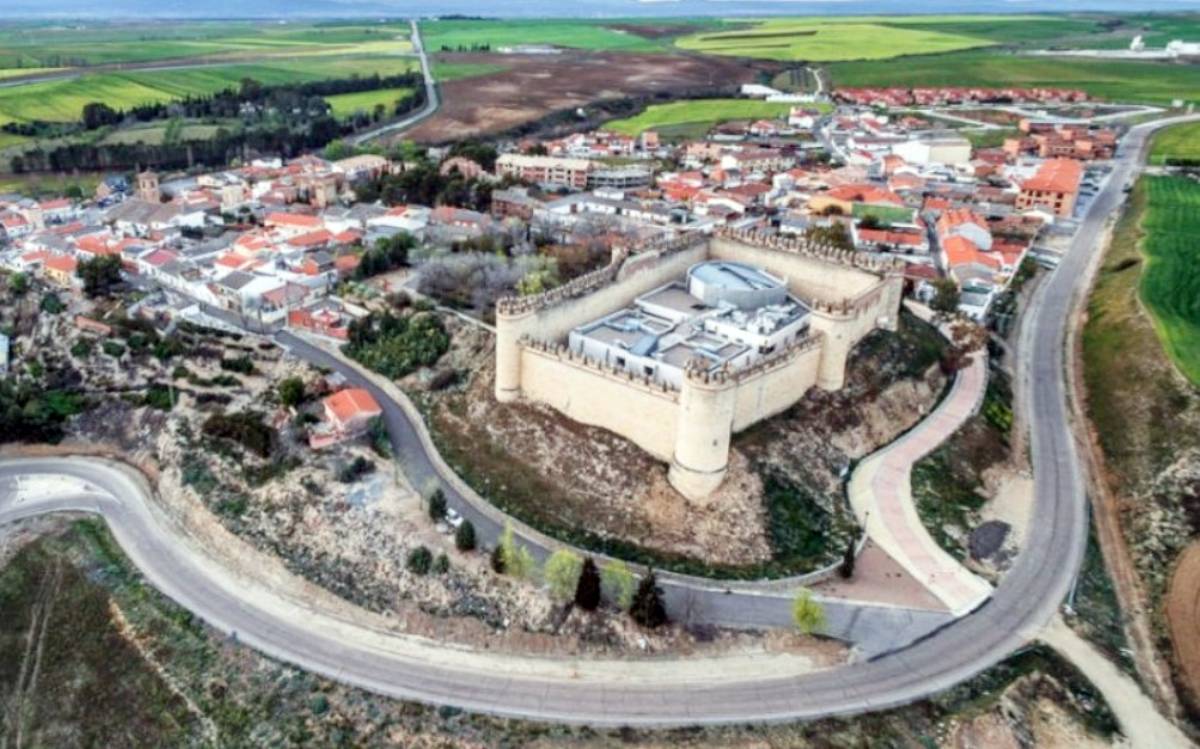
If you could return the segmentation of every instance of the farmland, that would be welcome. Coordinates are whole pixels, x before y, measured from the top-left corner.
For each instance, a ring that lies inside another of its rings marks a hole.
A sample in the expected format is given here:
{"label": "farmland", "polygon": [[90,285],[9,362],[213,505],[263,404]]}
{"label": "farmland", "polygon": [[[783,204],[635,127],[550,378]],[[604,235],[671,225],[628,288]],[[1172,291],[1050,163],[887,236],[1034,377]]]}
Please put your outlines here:
{"label": "farmland", "polygon": [[924,28],[918,28],[857,20],[853,22],[771,19],[757,24],[749,29],[696,34],[679,39],[676,43],[680,48],[711,54],[787,61],[794,60],[825,62],[848,60],[888,59],[906,55],[938,53],[988,46],[995,43],[984,38]]}
{"label": "farmland", "polygon": [[1150,156],[1150,164],[1163,165],[1167,159],[1179,159],[1200,160],[1200,123],[1185,123],[1168,128],[1160,132],[1153,140]]}
{"label": "farmland", "polygon": [[1150,177],[1148,181],[1148,208],[1143,221],[1144,238],[1142,248],[1147,262],[1140,285],[1141,295],[1154,320],[1154,327],[1167,351],[1180,370],[1196,385],[1200,385],[1200,184],[1183,177]]}
{"label": "farmland", "polygon": [[693,125],[701,126],[706,129],[722,121],[769,118],[786,115],[792,104],[748,99],[698,99],[652,105],[640,114],[630,118],[612,121],[604,125],[607,129],[630,135],[636,135],[645,130],[668,128]]}
{"label": "farmland", "polygon": [[416,65],[410,58],[377,56],[315,59],[278,60],[270,63],[217,65],[173,70],[91,73],[78,77],[0,89],[0,123],[39,120],[54,122],[77,121],[83,107],[90,102],[104,102],[117,109],[125,109],[142,104],[170,101],[192,95],[208,94],[236,85],[244,78],[249,77],[268,85],[372,74],[391,75],[407,72]]}
{"label": "farmland", "polygon": [[990,50],[970,50],[938,55],[920,55],[905,57],[903,66],[884,61],[858,61],[833,63],[828,67],[835,86],[1038,86],[1078,88],[1104,100],[1168,104],[1176,98],[1200,102],[1200,77],[1192,66],[1140,61],[1076,59],[1025,56]]}
{"label": "farmland", "polygon": [[663,51],[670,43],[630,33],[624,30],[593,22],[573,20],[523,20],[449,20],[428,22],[422,25],[422,34],[427,50],[467,51],[485,47],[495,51],[501,46],[534,45],[539,44],[593,50],[642,52]]}
{"label": "farmland", "polygon": [[383,106],[390,114],[396,102],[414,93],[412,88],[394,88],[337,95],[326,97],[326,101],[330,104],[335,117],[342,119],[349,117],[358,112],[372,113],[377,106]]}
{"label": "farmland", "polygon": [[103,24],[72,26],[17,25],[0,29],[0,68],[74,67],[225,56],[340,54],[396,53],[409,50],[407,25],[402,23],[326,25],[212,21],[177,24],[158,23],[136,24]]}

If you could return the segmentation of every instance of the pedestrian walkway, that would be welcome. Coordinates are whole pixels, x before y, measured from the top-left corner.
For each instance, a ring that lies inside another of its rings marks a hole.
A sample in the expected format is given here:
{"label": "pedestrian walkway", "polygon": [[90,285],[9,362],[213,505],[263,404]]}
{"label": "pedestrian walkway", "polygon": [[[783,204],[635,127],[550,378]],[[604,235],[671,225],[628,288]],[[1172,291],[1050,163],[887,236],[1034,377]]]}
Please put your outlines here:
{"label": "pedestrian walkway", "polygon": [[1158,712],[1153,702],[1130,676],[1123,672],[1092,645],[1084,640],[1056,616],[1039,635],[1039,639],[1050,646],[1073,664],[1100,691],[1133,749],[1181,749],[1192,745],[1180,729]]}
{"label": "pedestrian walkway", "polygon": [[857,466],[849,485],[849,495],[853,511],[871,539],[935,596],[957,617],[975,609],[991,595],[993,589],[938,546],[919,518],[911,492],[911,470],[913,465],[953,435],[979,409],[986,386],[986,355],[978,351],[958,374],[950,392],[931,414],[901,438],[870,456]]}

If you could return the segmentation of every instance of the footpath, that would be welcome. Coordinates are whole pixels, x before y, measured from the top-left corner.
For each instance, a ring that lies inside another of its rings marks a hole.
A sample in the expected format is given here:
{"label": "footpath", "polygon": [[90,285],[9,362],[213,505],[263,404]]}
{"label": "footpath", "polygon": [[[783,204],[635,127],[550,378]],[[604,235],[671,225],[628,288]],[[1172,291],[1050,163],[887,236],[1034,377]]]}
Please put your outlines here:
{"label": "footpath", "polygon": [[972,573],[940,547],[930,535],[919,517],[911,491],[911,473],[913,465],[949,439],[980,407],[986,390],[987,364],[985,351],[971,354],[969,365],[958,372],[950,392],[932,413],[899,439],[871,455],[858,465],[850,481],[848,492],[851,504],[857,518],[873,541],[941,601],[954,616],[963,616],[989,599],[993,589],[988,583]]}

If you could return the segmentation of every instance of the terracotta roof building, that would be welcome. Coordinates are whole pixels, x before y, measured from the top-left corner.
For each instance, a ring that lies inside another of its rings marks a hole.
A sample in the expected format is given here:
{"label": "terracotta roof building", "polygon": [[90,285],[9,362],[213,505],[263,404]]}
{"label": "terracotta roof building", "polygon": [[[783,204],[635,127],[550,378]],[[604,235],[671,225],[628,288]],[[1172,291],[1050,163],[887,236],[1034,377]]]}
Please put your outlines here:
{"label": "terracotta roof building", "polygon": [[1083,174],[1083,167],[1080,161],[1072,159],[1052,159],[1043,163],[1034,176],[1022,183],[1016,204],[1017,208],[1023,210],[1043,206],[1053,211],[1056,216],[1069,217],[1073,212]]}

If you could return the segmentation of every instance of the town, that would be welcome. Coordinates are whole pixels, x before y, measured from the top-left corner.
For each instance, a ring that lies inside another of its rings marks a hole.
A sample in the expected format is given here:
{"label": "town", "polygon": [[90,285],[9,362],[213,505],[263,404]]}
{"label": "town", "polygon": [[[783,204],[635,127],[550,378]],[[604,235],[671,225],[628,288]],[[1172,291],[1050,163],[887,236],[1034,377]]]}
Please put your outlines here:
{"label": "town", "polygon": [[[131,282],[162,293],[140,306],[141,314],[165,319],[296,328],[343,339],[365,293],[410,289],[453,305],[455,290],[438,284],[443,261],[487,247],[501,247],[512,263],[542,257],[492,297],[531,288],[544,290],[594,266],[616,248],[666,243],[684,235],[728,229],[788,237],[819,238],[839,248],[902,262],[908,290],[915,297],[983,322],[1027,261],[1052,266],[1086,203],[1105,179],[1120,131],[1113,121],[1054,115],[1052,110],[1087,98],[1079,91],[871,90],[836,91],[837,109],[797,105],[781,119],[721,124],[707,139],[666,144],[651,130],[632,137],[600,129],[545,142],[529,139],[489,148],[485,162],[431,148],[414,161],[364,153],[330,161],[314,154],[291,160],[259,158],[244,166],[160,184],[158,174],[114,175],[102,182],[93,198],[37,200],[0,194],[0,219],[5,239],[1,265],[69,293],[82,289],[79,265],[115,257]],[[487,197],[425,205],[404,200],[363,201],[382,181],[432,167],[442,179],[486,187]],[[995,147],[978,147],[946,125],[946,117],[969,118],[972,113],[913,112],[911,106],[971,105],[977,115],[1001,115],[1016,127]],[[381,269],[361,266],[365,253],[401,235],[412,239],[411,272],[365,287],[354,283]],[[582,263],[558,263],[555,253],[584,246],[590,254]],[[495,313],[485,305],[473,311],[487,318]]]}

